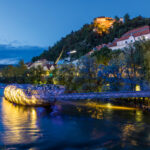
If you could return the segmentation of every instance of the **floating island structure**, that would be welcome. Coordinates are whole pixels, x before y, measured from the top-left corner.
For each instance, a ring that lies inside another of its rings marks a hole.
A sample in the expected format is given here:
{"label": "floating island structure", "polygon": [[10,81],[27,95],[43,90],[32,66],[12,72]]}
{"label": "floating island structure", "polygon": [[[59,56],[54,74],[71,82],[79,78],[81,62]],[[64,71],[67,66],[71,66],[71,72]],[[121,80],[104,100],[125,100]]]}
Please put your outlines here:
{"label": "floating island structure", "polygon": [[63,86],[57,85],[36,85],[36,86],[28,84],[21,85],[19,84],[13,84],[5,87],[4,91],[4,95],[5,99],[12,103],[20,105],[29,106],[49,106],[54,104],[55,102],[55,96],[56,96],[65,92],[65,88]]}

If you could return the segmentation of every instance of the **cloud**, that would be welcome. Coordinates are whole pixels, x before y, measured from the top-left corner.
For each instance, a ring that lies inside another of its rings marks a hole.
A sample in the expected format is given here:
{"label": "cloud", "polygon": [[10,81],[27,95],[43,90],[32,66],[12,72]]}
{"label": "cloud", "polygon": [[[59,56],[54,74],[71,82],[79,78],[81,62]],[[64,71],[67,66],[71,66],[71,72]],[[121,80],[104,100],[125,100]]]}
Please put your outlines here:
{"label": "cloud", "polygon": [[7,65],[14,64],[18,64],[19,61],[18,58],[7,58],[3,59],[0,59],[0,65]]}
{"label": "cloud", "polygon": [[24,41],[14,40],[9,40],[6,38],[4,38],[0,37],[0,45],[5,45],[9,47],[22,47],[30,44],[27,43],[29,42]]}
{"label": "cloud", "polygon": [[14,40],[9,42],[8,41],[8,45],[14,47],[18,47],[22,46],[22,47],[27,45],[27,43],[18,41],[19,40]]}

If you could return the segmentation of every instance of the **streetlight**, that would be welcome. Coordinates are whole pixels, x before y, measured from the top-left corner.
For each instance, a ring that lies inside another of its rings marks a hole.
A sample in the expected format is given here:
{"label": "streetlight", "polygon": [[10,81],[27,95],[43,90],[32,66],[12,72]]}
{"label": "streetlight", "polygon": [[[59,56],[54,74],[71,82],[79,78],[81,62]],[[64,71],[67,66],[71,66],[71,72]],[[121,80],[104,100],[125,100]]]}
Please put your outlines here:
{"label": "streetlight", "polygon": [[74,54],[78,51],[75,50],[73,50],[66,53],[69,55],[69,60],[68,60],[70,63],[71,59],[71,54]]}
{"label": "streetlight", "polygon": [[73,51],[68,52],[68,54],[73,54],[77,52],[76,50],[71,50]]}

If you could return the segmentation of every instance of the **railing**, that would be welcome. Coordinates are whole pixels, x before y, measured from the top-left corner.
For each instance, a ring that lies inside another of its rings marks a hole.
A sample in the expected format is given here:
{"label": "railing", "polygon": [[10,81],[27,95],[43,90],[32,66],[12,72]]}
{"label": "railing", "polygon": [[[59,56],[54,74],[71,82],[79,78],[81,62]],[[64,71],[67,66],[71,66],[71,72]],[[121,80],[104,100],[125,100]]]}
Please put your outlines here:
{"label": "railing", "polygon": [[92,92],[88,93],[73,93],[65,94],[55,95],[55,99],[58,100],[56,99],[60,100],[58,99],[69,100],[75,100],[80,99],[78,100],[87,99],[104,99],[119,98],[142,98],[149,97],[150,99],[150,91],[142,91],[138,92],[97,92],[93,93],[95,92],[91,93]]}

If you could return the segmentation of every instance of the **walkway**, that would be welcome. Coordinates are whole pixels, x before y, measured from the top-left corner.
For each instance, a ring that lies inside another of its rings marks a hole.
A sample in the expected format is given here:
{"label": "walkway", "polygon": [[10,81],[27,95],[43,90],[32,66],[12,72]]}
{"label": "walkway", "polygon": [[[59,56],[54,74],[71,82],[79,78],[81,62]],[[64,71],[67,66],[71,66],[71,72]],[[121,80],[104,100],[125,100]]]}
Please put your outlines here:
{"label": "walkway", "polygon": [[[79,93],[63,94],[59,95],[55,97],[56,100],[77,100],[92,99],[103,99],[118,98],[144,98],[149,97],[150,99],[150,91],[142,91],[138,92],[111,92],[95,93]],[[53,96],[51,97],[55,98]]]}

